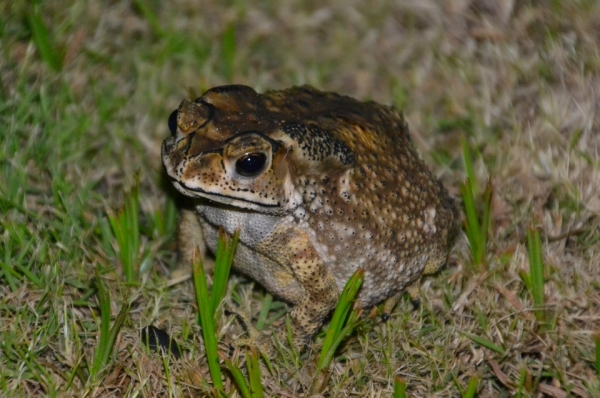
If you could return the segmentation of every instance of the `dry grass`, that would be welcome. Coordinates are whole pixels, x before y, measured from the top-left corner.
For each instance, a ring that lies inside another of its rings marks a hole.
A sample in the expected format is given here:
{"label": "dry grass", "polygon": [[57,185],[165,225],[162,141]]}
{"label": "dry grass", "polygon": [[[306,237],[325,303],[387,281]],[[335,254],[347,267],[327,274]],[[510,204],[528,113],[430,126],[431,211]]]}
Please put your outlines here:
{"label": "dry grass", "polygon": [[[0,2],[0,118],[0,390],[4,396],[193,396],[209,394],[208,374],[198,327],[191,280],[168,288],[166,281],[175,262],[171,223],[161,230],[153,222],[174,195],[163,179],[159,151],[169,113],[184,96],[198,95],[208,87],[233,82],[247,84],[261,90],[306,83],[360,98],[395,104],[404,110],[421,153],[455,196],[464,177],[460,141],[466,138],[475,156],[475,171],[481,192],[488,177],[493,180],[492,221],[486,267],[473,267],[465,238],[458,243],[450,267],[424,282],[421,308],[413,310],[408,300],[401,302],[389,323],[368,322],[343,346],[325,396],[391,396],[396,374],[407,380],[410,397],[461,396],[472,376],[479,377],[478,397],[514,396],[600,396],[593,335],[600,331],[600,5],[597,1],[429,0],[382,1],[270,2],[257,3],[178,0],[170,2],[65,2],[48,0],[39,7],[53,47],[65,57],[62,72],[51,71],[32,39],[32,5],[24,1]],[[137,286],[124,285],[112,241],[103,234],[107,208],[117,209],[140,173],[143,247],[152,254],[153,264]],[[90,361],[96,340],[98,317],[93,278],[96,269],[109,288],[115,315],[124,304],[132,305],[128,322],[120,334],[105,375],[96,383],[85,379],[85,361]],[[320,338],[305,358],[274,358],[275,374],[263,371],[266,393],[275,396],[299,396],[309,383]],[[525,232],[534,227],[541,231],[546,280],[545,299],[549,325],[541,328],[533,313],[533,303],[519,272],[529,271]],[[180,361],[167,361],[146,352],[139,339],[139,328],[151,323],[165,329],[188,350]],[[238,277],[233,282],[233,298],[258,312],[265,293]],[[225,343],[240,332],[229,317],[221,318],[221,337]],[[501,353],[474,342],[467,334],[481,337],[502,348]],[[224,39],[229,29],[235,41]]]}

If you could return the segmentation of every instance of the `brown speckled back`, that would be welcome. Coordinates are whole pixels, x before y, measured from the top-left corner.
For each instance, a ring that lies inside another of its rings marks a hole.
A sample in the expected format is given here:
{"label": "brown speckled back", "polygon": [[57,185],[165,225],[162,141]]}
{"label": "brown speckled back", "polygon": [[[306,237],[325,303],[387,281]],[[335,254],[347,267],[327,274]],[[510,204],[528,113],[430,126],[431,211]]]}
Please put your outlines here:
{"label": "brown speckled back", "polygon": [[[360,102],[348,97],[317,91],[307,86],[281,91],[264,93],[266,108],[286,119],[283,130],[296,137],[294,129],[286,126],[309,126],[303,140],[308,142],[304,151],[311,161],[299,168],[294,184],[302,195],[306,212],[303,217],[318,238],[319,243],[327,247],[330,258],[329,264],[340,288],[359,265],[365,267],[367,276],[361,298],[365,304],[377,303],[390,295],[390,291],[400,291],[417,278],[427,263],[444,264],[456,229],[456,211],[453,201],[419,158],[411,141],[405,120],[396,109],[371,102]],[[347,162],[326,162],[331,156],[318,156],[329,151],[339,142],[338,157]],[[328,134],[329,140],[319,137]]]}

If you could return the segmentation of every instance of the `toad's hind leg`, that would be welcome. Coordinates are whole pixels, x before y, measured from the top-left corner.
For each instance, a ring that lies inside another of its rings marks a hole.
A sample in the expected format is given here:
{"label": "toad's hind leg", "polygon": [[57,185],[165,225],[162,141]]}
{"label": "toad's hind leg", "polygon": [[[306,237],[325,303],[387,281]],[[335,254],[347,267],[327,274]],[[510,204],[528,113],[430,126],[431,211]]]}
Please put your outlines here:
{"label": "toad's hind leg", "polygon": [[403,291],[399,292],[385,300],[381,316],[382,321],[386,322],[389,318],[392,311],[404,293],[405,291],[409,295],[412,305],[416,310],[420,305],[420,288],[422,277],[437,273],[445,264],[447,260],[447,256],[433,256],[433,258],[427,263],[420,276]]}

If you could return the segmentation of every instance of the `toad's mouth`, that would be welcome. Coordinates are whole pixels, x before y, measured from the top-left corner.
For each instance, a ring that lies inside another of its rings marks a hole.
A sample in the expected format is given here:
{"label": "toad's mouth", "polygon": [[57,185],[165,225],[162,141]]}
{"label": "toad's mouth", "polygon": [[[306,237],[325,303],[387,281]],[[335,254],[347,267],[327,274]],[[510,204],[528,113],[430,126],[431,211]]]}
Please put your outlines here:
{"label": "toad's mouth", "polygon": [[272,209],[281,207],[281,203],[271,204],[267,204],[237,197],[233,197],[213,192],[207,191],[198,187],[187,187],[184,183],[169,175],[169,178],[177,190],[186,196],[199,197],[205,198],[216,202],[235,207],[249,208],[250,209],[258,210],[266,208]]}

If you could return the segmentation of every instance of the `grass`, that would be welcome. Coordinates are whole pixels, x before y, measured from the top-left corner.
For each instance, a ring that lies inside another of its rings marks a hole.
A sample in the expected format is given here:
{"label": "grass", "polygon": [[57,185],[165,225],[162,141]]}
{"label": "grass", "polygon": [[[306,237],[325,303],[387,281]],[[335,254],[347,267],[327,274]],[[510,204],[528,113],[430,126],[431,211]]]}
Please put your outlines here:
{"label": "grass", "polygon": [[[198,261],[194,262],[193,269],[194,284],[196,291],[196,296],[206,355],[215,396],[226,395],[224,387],[218,350],[217,331],[217,325],[220,313],[219,309],[226,292],[229,279],[229,275],[240,233],[239,229],[232,238],[220,229],[215,262],[212,290],[208,285],[201,256],[196,254]],[[358,269],[349,280],[340,296],[340,300],[334,312],[326,334],[318,361],[313,384],[311,388],[312,394],[320,394],[326,387],[327,375],[335,354],[343,340],[350,335],[358,323],[362,311],[357,309],[350,311],[364,278],[364,270]],[[231,361],[226,359],[224,365],[233,377],[240,393],[244,397],[260,397],[264,396],[258,359],[260,354],[253,350],[246,353],[246,362],[248,378],[248,383],[239,368]],[[268,311],[261,311],[261,318],[265,318]]]}
{"label": "grass", "polygon": [[600,336],[596,335],[594,338],[595,344],[595,366],[598,378],[600,381]]}
{"label": "grass", "polygon": [[[106,241],[117,241],[119,257],[125,280],[129,284],[137,283],[142,262],[147,262],[148,257],[140,253],[140,236],[138,187],[134,187],[132,191],[126,196],[125,201],[124,208],[115,214],[111,211],[108,212],[108,218],[113,236],[105,237]],[[108,230],[105,227],[104,231]]]}
{"label": "grass", "polygon": [[264,395],[258,359],[258,355],[256,352],[246,353],[246,362],[248,370],[249,380],[249,386],[250,394],[249,398],[262,398]]}
{"label": "grass", "polygon": [[212,310],[212,302],[211,297],[208,291],[208,287],[204,270],[204,266],[202,261],[199,257],[194,263],[193,271],[200,322],[202,326],[202,334],[206,351],[206,355],[212,383],[216,391],[214,395],[224,394],[224,388],[217,349],[218,351],[218,346],[215,322],[215,316]]}
{"label": "grass", "polygon": [[406,396],[407,382],[400,378],[401,377],[396,377],[394,381],[394,393],[393,397],[396,398],[405,398]]}
{"label": "grass", "polygon": [[64,55],[60,49],[56,45],[49,40],[50,36],[40,13],[40,7],[36,5],[32,6],[28,16],[28,21],[31,32],[36,48],[39,53],[41,59],[52,69],[57,72],[61,70],[63,66]]}
{"label": "grass", "polygon": [[311,393],[316,395],[322,393],[326,386],[325,381],[328,380],[328,372],[335,355],[342,341],[352,333],[360,321],[361,310],[353,307],[355,298],[357,295],[364,279],[364,270],[359,268],[347,282],[340,296],[339,302],[333,314],[326,333],[317,363],[316,371],[316,375],[311,388]]}
{"label": "grass", "polygon": [[[424,281],[420,308],[402,299],[386,324],[368,316],[369,308],[349,335],[331,340],[327,333],[342,326],[326,326],[302,355],[283,348],[268,363],[257,356],[216,350],[224,390],[236,396],[299,396],[312,388],[320,360],[332,360],[319,386],[324,395],[403,396],[600,396],[599,346],[600,282],[596,266],[600,261],[600,144],[598,140],[600,64],[597,30],[600,8],[596,2],[417,2],[350,4],[337,0],[327,3],[154,2],[16,1],[0,3],[0,229],[0,396],[194,396],[215,394],[203,331],[196,322],[198,301],[193,280],[168,284],[177,265],[175,235],[180,198],[163,176],[159,144],[168,133],[165,119],[184,97],[194,97],[216,84],[241,83],[263,90],[305,83],[361,98],[402,106],[416,145],[432,170],[464,205],[464,232],[451,256],[450,266]],[[234,272],[209,300],[216,340],[228,345],[239,331],[232,316],[221,311],[216,300],[232,300],[258,318],[258,326],[272,332],[285,326],[285,304]],[[140,330],[150,324],[165,330],[184,350],[179,360],[149,352],[140,341]],[[322,351],[331,341],[340,345],[323,356]]]}
{"label": "grass", "polygon": [[506,354],[506,350],[501,347],[495,344],[491,341],[485,338],[475,335],[468,333],[463,333],[463,334],[474,342],[499,354],[503,356]]}
{"label": "grass", "polygon": [[111,328],[111,321],[110,294],[97,274],[96,279],[100,316],[99,335],[94,352],[93,362],[88,366],[89,376],[92,382],[98,382],[108,364],[113,351],[116,339],[119,332],[124,323],[126,318],[129,314],[129,309],[127,305],[123,307]]}
{"label": "grass", "polygon": [[476,396],[477,389],[479,382],[479,378],[477,377],[471,377],[468,384],[467,388],[464,394],[463,395],[464,398],[472,398]]}
{"label": "grass", "polygon": [[471,251],[473,265],[480,267],[486,265],[487,261],[487,247],[489,231],[491,224],[491,204],[492,190],[491,177],[488,181],[487,186],[482,195],[482,208],[479,212],[476,203],[476,193],[478,190],[470,148],[464,139],[462,143],[463,162],[467,178],[465,182],[460,185],[461,196],[462,196],[466,218],[464,229],[467,236]]}
{"label": "grass", "polygon": [[354,299],[358,293],[364,278],[364,270],[358,269],[349,280],[341,294],[339,302],[334,312],[325,337],[317,365],[317,371],[319,372],[329,367],[334,355],[342,340],[346,337],[353,331],[360,316],[360,310],[354,309],[350,313],[350,310],[354,303]]}
{"label": "grass", "polygon": [[529,274],[522,273],[522,277],[528,290],[530,291],[535,307],[534,312],[536,317],[539,322],[544,323],[546,320],[546,312],[544,308],[545,304],[544,295],[544,286],[545,282],[544,273],[544,266],[542,256],[542,247],[540,234],[538,230],[528,230],[527,236],[530,270]]}
{"label": "grass", "polygon": [[[212,382],[217,394],[224,394],[224,388],[219,360],[216,327],[220,314],[217,310],[225,295],[231,267],[239,236],[239,230],[231,239],[221,230],[219,234],[219,240],[216,255],[215,270],[212,288],[210,293],[204,270],[204,265],[201,256],[197,253],[193,268],[193,276],[200,321],[206,354]],[[233,370],[234,376],[239,376],[239,371]],[[229,365],[230,371],[232,365]],[[234,378],[239,381],[238,377]]]}

